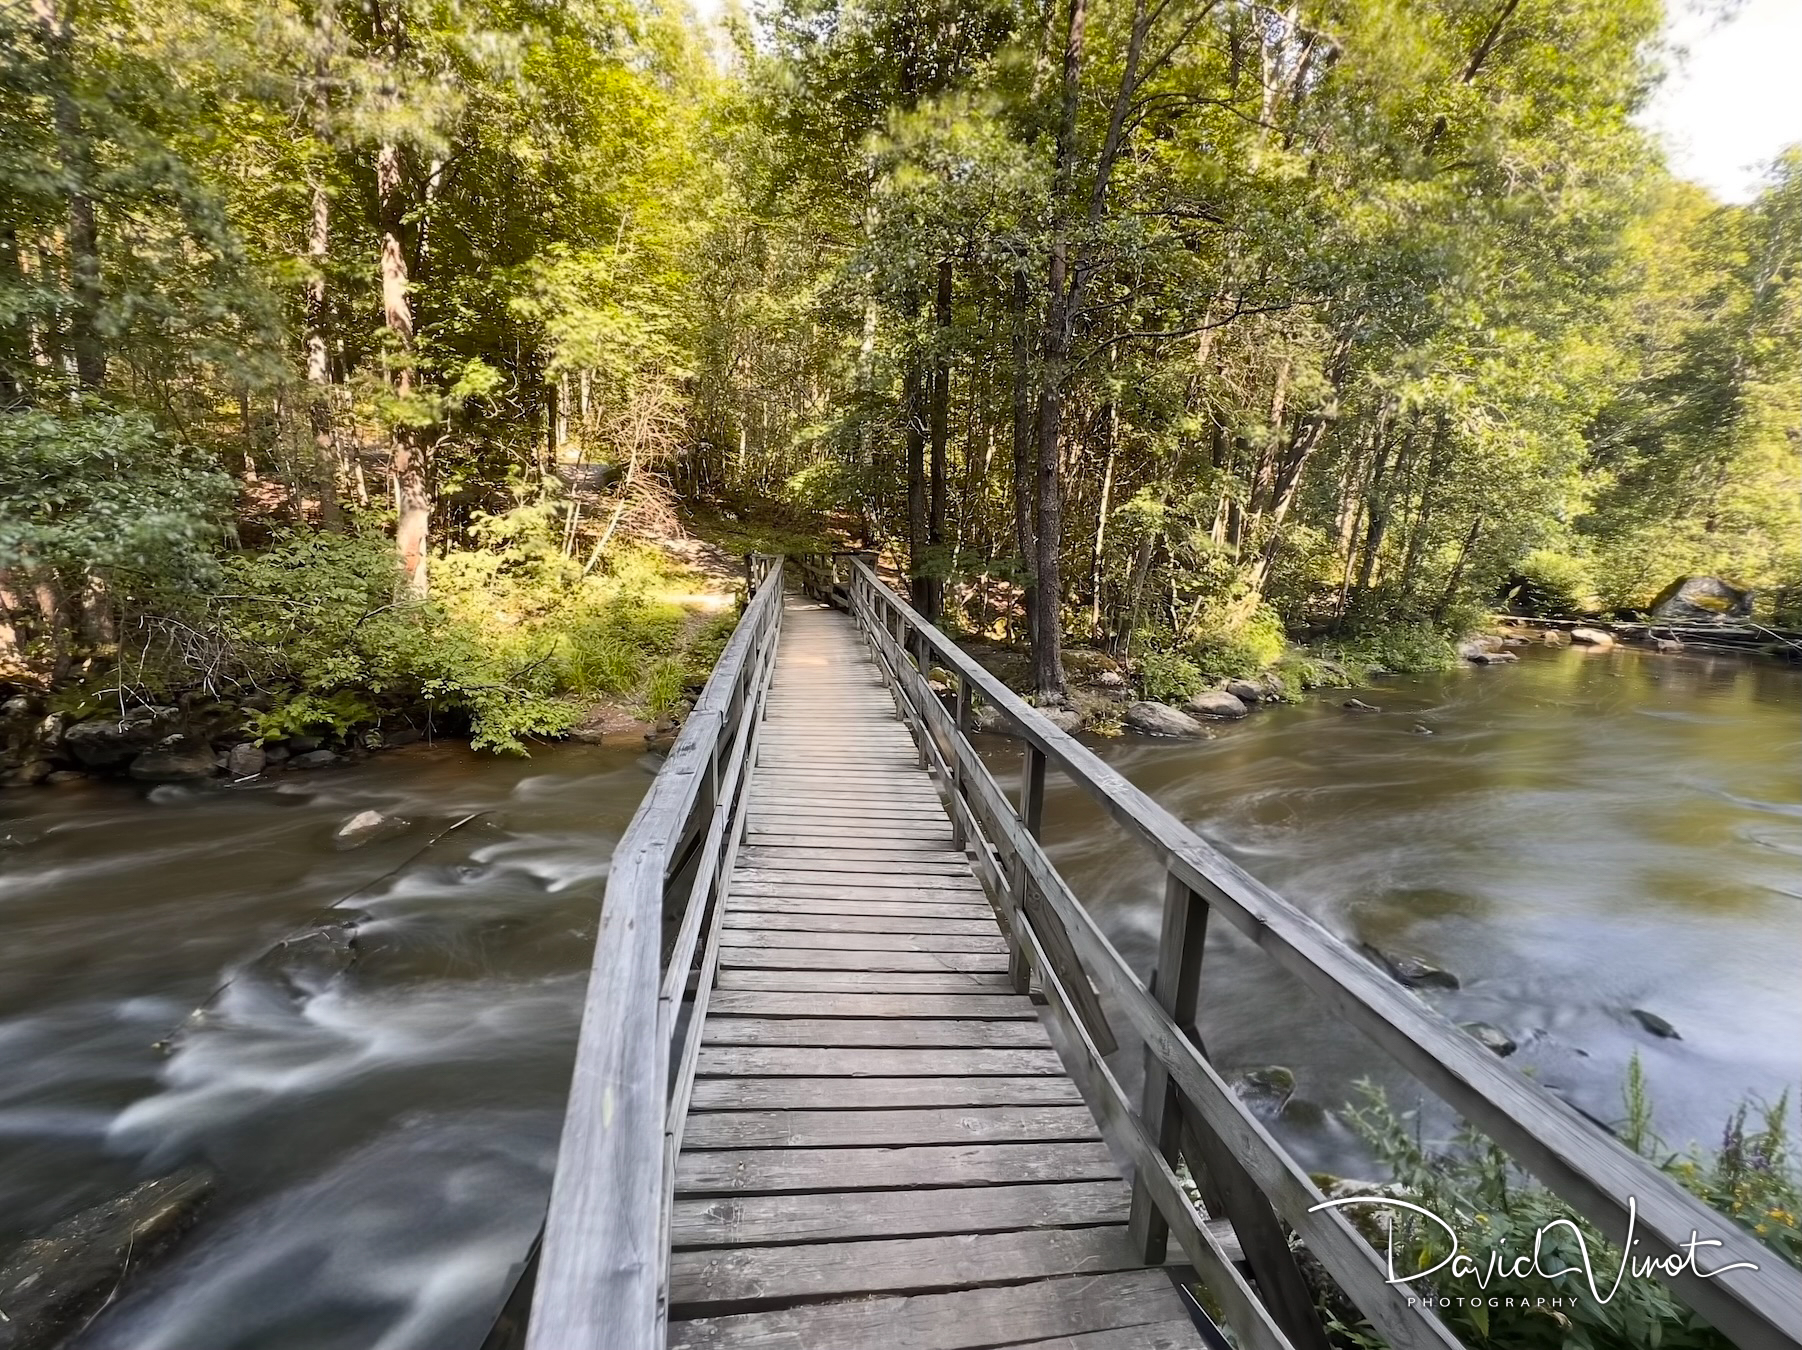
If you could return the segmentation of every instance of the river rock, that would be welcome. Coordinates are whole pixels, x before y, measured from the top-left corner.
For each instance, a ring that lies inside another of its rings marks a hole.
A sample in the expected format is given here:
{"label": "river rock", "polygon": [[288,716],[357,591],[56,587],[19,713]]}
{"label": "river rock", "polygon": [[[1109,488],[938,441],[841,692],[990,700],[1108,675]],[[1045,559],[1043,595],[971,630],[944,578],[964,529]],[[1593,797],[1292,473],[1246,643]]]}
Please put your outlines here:
{"label": "river rock", "polygon": [[1606,631],[1591,627],[1576,627],[1571,630],[1569,635],[1573,644],[1591,647],[1605,651],[1615,645],[1614,637]]}
{"label": "river rock", "polygon": [[298,756],[320,750],[324,745],[324,740],[321,736],[307,735],[288,737],[286,744],[291,753]]}
{"label": "river rock", "polygon": [[1420,958],[1411,955],[1387,952],[1370,944],[1359,944],[1359,950],[1398,982],[1410,988],[1432,987],[1457,990],[1461,985],[1456,976]]}
{"label": "river rock", "polygon": [[1457,644],[1457,652],[1460,657],[1467,660],[1476,661],[1492,652],[1499,650],[1503,644],[1501,638],[1486,634],[1477,634],[1465,637]]}
{"label": "river rock", "polygon": [[1467,657],[1470,662],[1481,665],[1511,663],[1516,662],[1520,659],[1515,652],[1503,649],[1477,652]]}
{"label": "river rock", "polygon": [[1185,702],[1184,710],[1192,716],[1219,719],[1236,719],[1246,717],[1248,710],[1245,703],[1233,693],[1223,690],[1205,691],[1194,695]]}
{"label": "river rock", "polygon": [[1047,707],[1038,710],[1045,719],[1060,730],[1068,734],[1073,734],[1081,729],[1083,722],[1082,714],[1072,707]]}
{"label": "river rock", "polygon": [[1275,1116],[1281,1113],[1294,1094],[1296,1084],[1293,1071],[1278,1064],[1237,1070],[1228,1075],[1227,1080],[1234,1093],[1255,1112],[1264,1116]]}
{"label": "river rock", "polygon": [[1382,708],[1367,703],[1359,699],[1353,698],[1344,701],[1341,705],[1346,711],[1359,714],[1380,713]]}
{"label": "river rock", "polygon": [[60,786],[87,781],[89,775],[76,770],[61,769],[52,772],[42,781],[51,786]]}
{"label": "river rock", "polygon": [[19,787],[29,787],[47,781],[55,771],[55,764],[47,759],[31,758],[18,763],[6,770],[0,778],[0,786]]}
{"label": "river rock", "polygon": [[1661,1016],[1646,1010],[1636,1008],[1630,1010],[1630,1015],[1649,1033],[1662,1039],[1682,1039],[1674,1026]]}
{"label": "river rock", "polygon": [[1719,623],[1749,618],[1753,610],[1754,593],[1710,576],[1687,576],[1674,581],[1654,598],[1650,611],[1653,618],[1668,622],[1691,623]]}
{"label": "river rock", "polygon": [[1267,690],[1261,682],[1236,678],[1227,680],[1223,686],[1224,691],[1243,703],[1254,704],[1263,700],[1267,695]]}
{"label": "river rock", "polygon": [[319,749],[293,755],[288,762],[290,768],[307,770],[326,767],[340,762],[340,756],[329,750]]}
{"label": "river rock", "polygon": [[81,722],[67,728],[63,734],[63,746],[74,759],[90,767],[108,767],[126,762],[178,730],[182,716],[177,708],[141,706],[130,710],[118,719],[99,719]]}
{"label": "river rock", "polygon": [[0,1322],[0,1346],[25,1350],[58,1345],[80,1319],[90,1315],[112,1297],[125,1279],[167,1248],[187,1229],[216,1186],[213,1174],[202,1167],[188,1167],[169,1175],[142,1182],[120,1196],[72,1215],[42,1235],[19,1244],[0,1263],[0,1307],[7,1319]]}
{"label": "river rock", "polygon": [[178,733],[159,740],[153,747],[137,755],[131,762],[128,770],[131,777],[140,781],[159,783],[192,781],[212,777],[217,768],[211,747],[204,739],[183,733]]}
{"label": "river rock", "polygon": [[348,818],[334,833],[333,842],[338,849],[345,850],[356,848],[404,832],[412,823],[402,818],[389,816],[374,810],[364,810]]}
{"label": "river rock", "polygon": [[1548,629],[1543,633],[1541,640],[1544,645],[1550,647],[1561,647],[1570,645],[1571,641],[1569,635],[1557,629]]}
{"label": "river rock", "polygon": [[1514,1053],[1518,1047],[1516,1042],[1502,1029],[1488,1022],[1474,1021],[1459,1024],[1462,1028],[1483,1046],[1501,1057],[1506,1057]]}
{"label": "river rock", "polygon": [[1196,719],[1177,709],[1156,701],[1141,701],[1132,704],[1124,711],[1123,722],[1128,729],[1146,735],[1186,738],[1205,738],[1209,733]]}
{"label": "river rock", "polygon": [[1108,669],[1097,672],[1089,681],[1094,686],[1106,689],[1123,689],[1126,685],[1125,676],[1118,670]]}
{"label": "river rock", "polygon": [[401,747],[419,742],[422,738],[422,734],[417,730],[411,727],[404,727],[383,732],[384,747],[389,749]]}
{"label": "river rock", "polygon": [[1416,722],[1411,728],[1412,734],[1427,735],[1431,735],[1435,734],[1433,729],[1421,723]]}
{"label": "river rock", "polygon": [[251,777],[262,773],[267,766],[268,760],[267,752],[261,744],[256,742],[242,742],[233,746],[228,753],[226,770],[234,778]]}

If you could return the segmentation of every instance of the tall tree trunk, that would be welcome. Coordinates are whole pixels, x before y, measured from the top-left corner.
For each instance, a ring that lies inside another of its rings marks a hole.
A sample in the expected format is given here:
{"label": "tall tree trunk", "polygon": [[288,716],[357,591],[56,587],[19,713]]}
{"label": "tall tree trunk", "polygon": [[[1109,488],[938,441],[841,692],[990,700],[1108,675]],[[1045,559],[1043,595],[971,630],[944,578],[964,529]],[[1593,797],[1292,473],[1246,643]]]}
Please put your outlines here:
{"label": "tall tree trunk", "polygon": [[308,241],[309,270],[305,288],[305,339],[306,377],[310,387],[309,417],[314,446],[314,470],[320,501],[320,517],[323,528],[336,532],[342,528],[338,486],[339,459],[333,429],[332,396],[327,334],[328,312],[325,272],[329,244],[330,202],[323,185],[316,181],[312,188],[311,217]]}
{"label": "tall tree trunk", "polygon": [[908,506],[910,602],[923,613],[930,609],[931,597],[927,558],[929,547],[929,513],[926,471],[926,408],[928,394],[923,352],[910,353],[903,383]]}
{"label": "tall tree trunk", "polygon": [[1472,521],[1448,580],[1447,585],[1432,615],[1434,622],[1442,622],[1456,597],[1466,564],[1479,536],[1483,521],[1480,515]]}
{"label": "tall tree trunk", "polygon": [[943,574],[947,511],[947,467],[949,430],[950,372],[949,334],[953,311],[953,266],[950,260],[942,260],[938,266],[935,302],[935,326],[936,342],[930,412],[930,495],[928,533],[932,575],[927,581],[928,617],[937,624],[942,616],[945,581]]}
{"label": "tall tree trunk", "polygon": [[1024,270],[1016,270],[1012,290],[1012,474],[1015,554],[1024,577],[1022,600],[1024,625],[1030,641],[1036,628],[1037,614],[1035,577],[1037,552],[1033,482],[1033,467],[1036,457],[1035,426],[1032,415],[1031,390],[1031,341],[1028,325],[1029,285]]}
{"label": "tall tree trunk", "polygon": [[1104,462],[1096,509],[1096,522],[1091,551],[1089,584],[1091,605],[1090,626],[1096,636],[1101,635],[1103,605],[1102,594],[1107,528],[1119,441],[1119,421],[1117,400],[1111,397],[1104,411]]}
{"label": "tall tree trunk", "polygon": [[77,383],[83,391],[97,390],[104,382],[107,370],[107,352],[98,326],[103,292],[95,202],[91,194],[93,172],[82,114],[74,92],[73,33],[68,8],[59,14],[52,0],[33,0],[33,10],[51,71],[53,115],[67,188],[67,242],[70,270],[70,303],[67,337]]}
{"label": "tall tree trunk", "polygon": [[[413,322],[407,263],[400,237],[405,206],[398,146],[383,143],[377,154],[376,169],[381,230],[379,269],[385,322],[396,346],[390,366],[390,390],[403,403],[413,395]],[[427,561],[428,533],[432,506],[425,452],[418,430],[403,420],[393,426],[390,468],[397,509],[396,548],[404,583],[415,596],[428,592]]]}
{"label": "tall tree trunk", "polygon": [[[30,337],[27,316],[20,314],[0,328],[0,410],[22,404],[30,378]],[[9,225],[0,228],[0,284],[16,294],[23,290],[25,284],[22,263],[15,229]],[[0,638],[0,651],[4,644]]]}

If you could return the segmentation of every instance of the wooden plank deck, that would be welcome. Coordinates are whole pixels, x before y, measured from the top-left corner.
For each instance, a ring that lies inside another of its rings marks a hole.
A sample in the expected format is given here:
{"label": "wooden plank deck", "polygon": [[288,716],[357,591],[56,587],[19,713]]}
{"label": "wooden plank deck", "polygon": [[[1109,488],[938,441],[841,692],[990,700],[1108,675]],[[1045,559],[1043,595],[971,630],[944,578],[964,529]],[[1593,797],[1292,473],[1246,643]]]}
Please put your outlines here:
{"label": "wooden plank deck", "polygon": [[1172,1350],[1203,1345],[1168,1274],[1140,1266],[1126,1239],[1128,1190],[1029,1000],[1012,992],[1006,944],[878,672],[847,618],[792,597],[786,611],[743,840],[728,887],[719,965],[679,1160],[671,1225],[670,1347],[811,1350],[970,1350],[975,1347]]}

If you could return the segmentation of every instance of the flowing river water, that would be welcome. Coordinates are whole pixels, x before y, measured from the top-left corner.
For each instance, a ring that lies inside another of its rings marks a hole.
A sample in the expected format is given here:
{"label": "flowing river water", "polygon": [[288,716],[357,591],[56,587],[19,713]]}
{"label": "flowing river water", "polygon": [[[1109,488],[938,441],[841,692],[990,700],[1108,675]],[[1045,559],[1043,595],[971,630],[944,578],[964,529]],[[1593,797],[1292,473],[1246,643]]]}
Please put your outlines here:
{"label": "flowing river water", "polygon": [[[0,1248],[158,1172],[201,1161],[219,1174],[219,1193],[169,1259],[122,1290],[75,1341],[84,1350],[455,1350],[478,1345],[543,1211],[607,858],[649,780],[650,761],[629,751],[570,746],[519,762],[442,746],[387,753],[362,766],[220,790],[98,784],[0,798]],[[1495,1022],[1521,1044],[1515,1062],[1599,1119],[1618,1119],[1624,1067],[1641,1055],[1663,1133],[1675,1143],[1715,1136],[1730,1106],[1748,1092],[1773,1097],[1802,1078],[1802,792],[1797,781],[1802,672],[1726,658],[1528,650],[1522,662],[1358,690],[1382,715],[1345,714],[1338,693],[1259,712],[1201,744],[1099,740],[1098,753],[1338,935],[1423,958],[1456,974],[1462,987],[1422,995],[1455,1019]],[[1308,1165],[1356,1173],[1365,1158],[1337,1111],[1372,1076],[1408,1107],[1415,1096],[1383,1058],[1242,940],[1218,923],[1210,931],[1202,1025],[1213,1057],[1227,1068],[1281,1063],[1296,1075],[1296,1098],[1276,1127]],[[1053,774],[1046,827],[1056,859],[1124,954],[1143,971],[1154,960],[1160,885],[1153,863]],[[360,953],[353,966],[259,957],[355,891]],[[333,831],[366,808],[411,821],[400,833],[340,852]],[[1637,1007],[1669,1020],[1682,1039],[1653,1037],[1630,1014]],[[208,1020],[153,1049],[223,985]],[[1001,741],[986,749],[999,772],[1018,764],[1018,751]],[[468,813],[478,818],[421,848]]]}

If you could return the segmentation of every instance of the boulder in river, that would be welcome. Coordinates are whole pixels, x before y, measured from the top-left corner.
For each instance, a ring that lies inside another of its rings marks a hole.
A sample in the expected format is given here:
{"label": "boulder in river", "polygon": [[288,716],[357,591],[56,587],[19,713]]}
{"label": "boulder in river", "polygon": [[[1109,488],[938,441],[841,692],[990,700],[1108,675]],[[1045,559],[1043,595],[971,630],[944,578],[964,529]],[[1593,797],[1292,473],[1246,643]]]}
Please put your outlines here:
{"label": "boulder in river", "polygon": [[1380,713],[1382,709],[1356,698],[1352,698],[1344,701],[1341,706],[1348,712],[1361,714]]}
{"label": "boulder in river", "polygon": [[1247,704],[1254,704],[1263,700],[1268,694],[1266,687],[1260,682],[1244,679],[1237,678],[1227,680],[1223,686],[1224,692]]}
{"label": "boulder in river", "polygon": [[1501,637],[1485,634],[1475,634],[1462,639],[1457,645],[1457,653],[1462,659],[1476,661],[1501,648],[1503,644]]}
{"label": "boulder in river", "polygon": [[1257,1114],[1271,1117],[1281,1114],[1295,1092],[1296,1083],[1293,1071],[1279,1064],[1237,1070],[1227,1075],[1227,1082],[1237,1096]]}
{"label": "boulder in river", "polygon": [[1516,1042],[1503,1030],[1491,1023],[1479,1021],[1460,1023],[1461,1028],[1469,1034],[1483,1046],[1501,1057],[1506,1057],[1514,1053],[1518,1047]]}
{"label": "boulder in river", "polygon": [[1663,1039],[1682,1039],[1672,1024],[1659,1015],[1643,1009],[1635,1008],[1630,1010],[1630,1014],[1648,1033]]}
{"label": "boulder in river", "polygon": [[62,1341],[78,1321],[101,1307],[132,1272],[162,1252],[187,1229],[216,1186],[213,1174],[202,1167],[188,1167],[169,1175],[142,1182],[120,1196],[74,1214],[40,1236],[19,1244],[0,1263],[0,1307],[7,1319],[0,1322],[0,1345],[10,1350],[46,1350]]}
{"label": "boulder in river", "polygon": [[29,758],[8,767],[0,777],[0,786],[23,787],[34,786],[49,779],[55,771],[55,764],[47,759]]}
{"label": "boulder in river", "polygon": [[63,732],[63,746],[74,759],[89,767],[106,767],[124,763],[179,730],[182,716],[177,708],[140,706],[127,711],[122,717],[88,720],[71,725]]}
{"label": "boulder in river", "polygon": [[338,850],[347,850],[404,832],[412,823],[404,819],[367,809],[355,814],[343,822],[334,834],[333,841]]}
{"label": "boulder in river", "polygon": [[1606,650],[1615,646],[1615,638],[1603,629],[1582,626],[1571,629],[1569,635],[1572,643],[1601,650]]}
{"label": "boulder in river", "polygon": [[1717,623],[1741,620],[1751,617],[1755,593],[1711,576],[1687,576],[1672,582],[1653,600],[1650,612],[1654,619],[1679,623]]}
{"label": "boulder in river", "polygon": [[1466,658],[1472,663],[1481,665],[1511,663],[1516,662],[1520,659],[1517,654],[1512,651],[1501,649],[1490,651],[1482,651],[1474,653]]}
{"label": "boulder in river", "polygon": [[242,742],[233,746],[228,753],[227,772],[234,778],[250,777],[262,773],[267,766],[267,752],[261,744],[256,742]]}
{"label": "boulder in river", "polygon": [[1194,718],[1179,710],[1162,703],[1148,700],[1134,703],[1127,708],[1123,716],[1124,726],[1133,731],[1148,735],[1184,738],[1204,738],[1209,734],[1204,726]]}
{"label": "boulder in river", "polygon": [[330,750],[319,749],[293,755],[288,762],[291,769],[312,769],[326,767],[340,762],[340,756]]}
{"label": "boulder in river", "polygon": [[1359,944],[1359,950],[1398,982],[1410,988],[1431,987],[1449,989],[1459,989],[1460,983],[1456,976],[1418,957],[1406,954],[1388,952],[1369,944]]}
{"label": "boulder in river", "polygon": [[157,783],[193,781],[212,777],[218,767],[211,747],[203,738],[177,733],[162,739],[132,759],[129,768],[130,776],[141,781]]}
{"label": "boulder in river", "polygon": [[1075,733],[1081,729],[1083,721],[1082,714],[1074,708],[1063,706],[1042,708],[1038,710],[1042,716],[1060,730],[1066,733]]}
{"label": "boulder in river", "polygon": [[1198,693],[1190,697],[1184,704],[1184,711],[1195,717],[1206,717],[1216,719],[1236,719],[1246,717],[1248,710],[1246,704],[1232,693],[1222,689]]}

